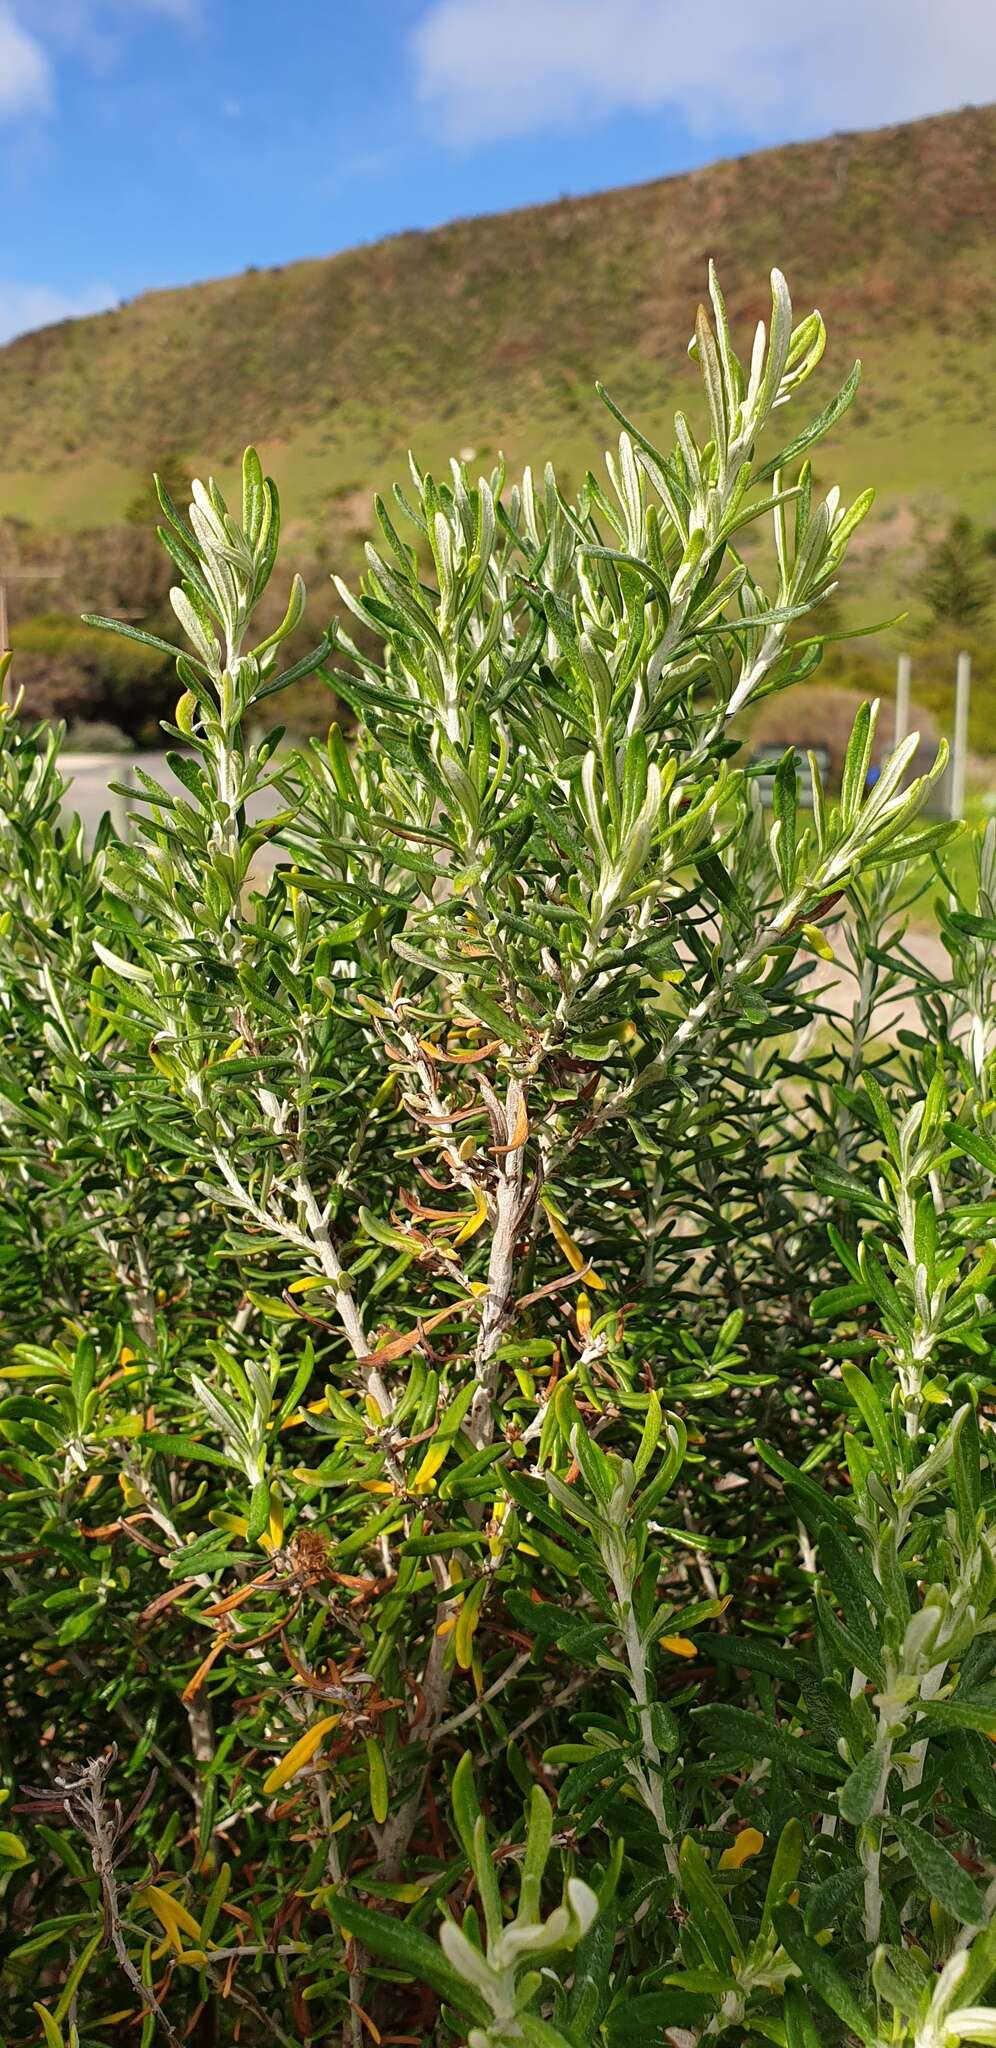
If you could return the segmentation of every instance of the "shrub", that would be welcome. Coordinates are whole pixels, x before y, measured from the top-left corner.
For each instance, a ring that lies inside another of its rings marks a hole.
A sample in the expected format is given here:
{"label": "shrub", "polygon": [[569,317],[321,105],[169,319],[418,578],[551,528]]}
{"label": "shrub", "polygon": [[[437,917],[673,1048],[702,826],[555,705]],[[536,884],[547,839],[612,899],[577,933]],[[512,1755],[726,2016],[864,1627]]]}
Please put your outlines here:
{"label": "shrub", "polygon": [[945,536],[935,542],[928,553],[923,580],[923,595],[934,624],[961,632],[979,630],[991,611],[994,591],[992,535],[980,536],[967,516],[962,514],[952,520]]}
{"label": "shrub", "polygon": [[[187,520],[161,492],[180,626],[174,796],[151,784],[135,844],[61,823],[54,739],[5,711],[0,767],[0,1109],[7,1203],[0,1254],[6,1567],[11,1586],[5,1760],[17,1818],[5,1850],[11,2039],[127,2039],[447,2043],[532,2048],[758,2037],[783,2048],[994,2040],[996,1840],[991,1374],[996,834],[976,843],[976,882],[962,901],[944,876],[948,826],[918,823],[925,779],[903,786],[915,735],[866,787],[875,711],[858,710],[839,794],[800,823],[792,756],[779,768],[769,824],[727,736],[736,712],[812,672],[820,647],[796,628],[829,590],[867,500],[815,499],[805,452],[838,419],[857,382],[769,460],[758,452],[824,349],[818,314],[797,325],[776,272],[770,325],[741,369],[716,284],[695,329],[709,418],[704,446],[681,417],[670,457],[624,422],[616,456],[567,503],[555,479],[422,475],[379,518],[362,592],[340,592],[365,629],[279,668],[305,599],[296,579],[282,627],[253,643],[253,614],[277,557],[277,499],[248,453],[240,518],[198,483]],[[268,697],[320,667],[358,722],[278,762],[276,732],[250,741]],[[906,931],[905,869],[927,854],[936,862],[950,971],[931,979]],[[830,1010],[806,981],[830,929],[847,932],[853,995]],[[742,563],[737,536],[759,517],[774,522],[779,583],[765,595]]]}
{"label": "shrub", "polygon": [[169,700],[173,690],[170,669],[162,654],[129,638],[110,643],[78,620],[52,613],[20,620],[15,630],[19,679],[35,715],[92,718],[96,723],[105,715],[140,731]]}

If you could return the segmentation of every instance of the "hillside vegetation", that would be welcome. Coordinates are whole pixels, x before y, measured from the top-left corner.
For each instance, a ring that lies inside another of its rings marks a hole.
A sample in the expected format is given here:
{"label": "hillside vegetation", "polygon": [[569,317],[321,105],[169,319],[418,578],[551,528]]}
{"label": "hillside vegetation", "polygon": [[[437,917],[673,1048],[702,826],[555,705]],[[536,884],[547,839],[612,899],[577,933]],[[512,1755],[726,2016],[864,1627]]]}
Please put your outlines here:
{"label": "hillside vegetation", "polygon": [[821,456],[820,475],[851,492],[874,481],[880,497],[861,539],[848,616],[879,616],[909,601],[927,539],[957,510],[994,525],[996,108],[988,107],[885,130],[763,152],[672,179],[393,238],[342,255],[144,296],[116,311],[27,334],[0,352],[0,515],[4,554],[62,562],[66,584],[15,588],[20,613],[68,612],[135,599],[134,530],[122,527],[153,466],[229,478],[246,440],[255,439],[281,490],[293,536],[315,569],[353,568],[371,521],[372,495],[401,474],[408,444],[432,470],[463,449],[488,468],[500,448],[514,471],[544,451],[574,489],[600,422],[595,373],[654,436],[686,399],[699,414],[693,385],[680,367],[711,254],[720,266],[737,332],[764,313],[766,272],[776,262],[792,279],[797,305],[820,303],[833,340],[817,384],[828,397],[860,352],[865,374],[846,435],[839,429]]}

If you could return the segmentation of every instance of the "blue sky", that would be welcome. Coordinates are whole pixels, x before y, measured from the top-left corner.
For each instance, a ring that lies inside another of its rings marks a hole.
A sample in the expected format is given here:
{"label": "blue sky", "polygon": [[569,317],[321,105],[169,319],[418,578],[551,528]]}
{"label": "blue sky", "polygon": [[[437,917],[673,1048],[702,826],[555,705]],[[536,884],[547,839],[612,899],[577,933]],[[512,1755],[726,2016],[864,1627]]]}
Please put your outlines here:
{"label": "blue sky", "polygon": [[766,144],[902,119],[996,97],[996,3],[982,0],[833,0],[816,10],[792,0],[456,0],[78,0],[0,0],[0,337],[162,286],[325,253],[396,230],[666,174]]}

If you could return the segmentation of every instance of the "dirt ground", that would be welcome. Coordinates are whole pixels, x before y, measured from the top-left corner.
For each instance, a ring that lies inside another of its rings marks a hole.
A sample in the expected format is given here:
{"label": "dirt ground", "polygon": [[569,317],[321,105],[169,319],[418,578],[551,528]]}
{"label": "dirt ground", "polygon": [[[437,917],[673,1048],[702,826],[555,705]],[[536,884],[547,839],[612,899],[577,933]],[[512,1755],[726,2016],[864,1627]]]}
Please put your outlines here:
{"label": "dirt ground", "polygon": [[[833,961],[814,960],[812,973],[807,979],[808,987],[819,990],[824,1003],[837,1015],[849,1015],[854,1001],[855,985],[853,973],[849,968],[846,944],[836,938],[837,956]],[[876,1012],[876,1035],[889,1037],[898,1029],[915,1026],[919,1021],[919,1013],[908,982],[895,990]],[[912,928],[907,937],[906,947],[925,972],[943,977],[951,970],[948,955],[936,932]]]}

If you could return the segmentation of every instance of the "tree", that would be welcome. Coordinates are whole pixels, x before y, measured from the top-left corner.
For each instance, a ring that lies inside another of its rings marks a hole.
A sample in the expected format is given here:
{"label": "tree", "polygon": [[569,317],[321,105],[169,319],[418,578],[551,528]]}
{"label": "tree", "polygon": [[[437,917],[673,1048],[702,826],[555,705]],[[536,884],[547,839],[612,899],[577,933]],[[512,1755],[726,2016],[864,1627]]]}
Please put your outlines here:
{"label": "tree", "polygon": [[934,623],[967,628],[975,626],[988,617],[992,605],[996,579],[991,550],[966,514],[959,514],[951,520],[947,534],[932,546],[928,553],[922,585],[923,594]]}

